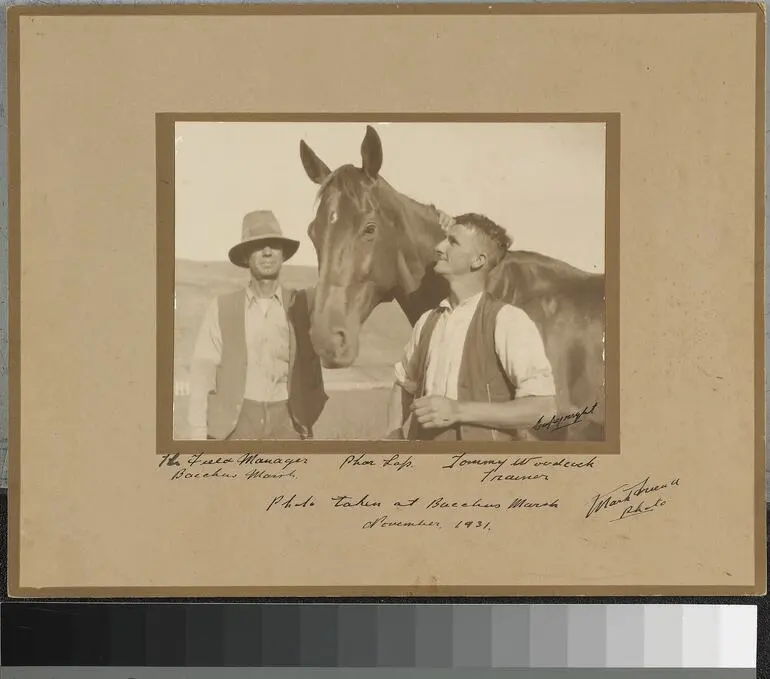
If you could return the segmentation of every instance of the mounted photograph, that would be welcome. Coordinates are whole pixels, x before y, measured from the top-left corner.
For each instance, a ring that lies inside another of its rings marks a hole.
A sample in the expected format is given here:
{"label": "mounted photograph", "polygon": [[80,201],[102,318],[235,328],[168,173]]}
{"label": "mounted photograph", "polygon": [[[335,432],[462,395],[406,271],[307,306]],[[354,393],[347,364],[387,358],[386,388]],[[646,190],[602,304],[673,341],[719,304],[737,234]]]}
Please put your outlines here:
{"label": "mounted photograph", "polygon": [[174,123],[174,225],[173,440],[216,441],[338,441],[601,442],[605,440],[606,336],[607,121],[399,121],[395,122],[195,121]]}
{"label": "mounted photograph", "polygon": [[122,8],[116,5],[13,7],[8,12],[8,595],[20,599],[350,599],[758,596],[766,591],[765,400],[765,11],[756,5],[716,2],[700,9],[674,4],[410,4],[306,3]]}

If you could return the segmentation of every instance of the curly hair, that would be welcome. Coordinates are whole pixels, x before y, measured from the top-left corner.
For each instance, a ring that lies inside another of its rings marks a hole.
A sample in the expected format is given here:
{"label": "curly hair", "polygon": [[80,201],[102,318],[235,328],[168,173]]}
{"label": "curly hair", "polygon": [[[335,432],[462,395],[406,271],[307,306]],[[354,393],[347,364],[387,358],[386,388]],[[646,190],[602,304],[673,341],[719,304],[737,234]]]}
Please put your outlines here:
{"label": "curly hair", "polygon": [[503,258],[511,246],[513,241],[504,228],[485,216],[477,213],[467,213],[455,217],[455,222],[466,227],[483,236],[492,247],[487,252],[490,262],[490,269],[498,264]]}

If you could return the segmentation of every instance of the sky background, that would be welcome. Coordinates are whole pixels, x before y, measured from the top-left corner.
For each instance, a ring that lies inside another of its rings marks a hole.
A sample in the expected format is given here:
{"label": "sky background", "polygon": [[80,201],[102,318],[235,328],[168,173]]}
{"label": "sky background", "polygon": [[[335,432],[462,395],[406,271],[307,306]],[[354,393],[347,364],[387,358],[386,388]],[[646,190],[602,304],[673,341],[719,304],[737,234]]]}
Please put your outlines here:
{"label": "sky background", "polygon": [[[382,123],[373,125],[382,139],[384,159],[381,174],[394,188],[422,202],[433,203],[447,213],[481,212],[505,227],[514,240],[513,248],[539,251],[589,271],[604,272],[605,170],[605,125],[596,123]],[[331,169],[348,162],[361,166],[360,146],[365,132],[365,123],[235,123],[185,122],[176,124],[176,258],[210,261],[226,261],[228,249],[240,240],[242,215],[256,209],[272,209],[286,234],[303,243],[290,263],[317,266],[316,252],[305,233],[313,215],[317,186],[307,177],[300,161],[299,142],[303,138]]]}

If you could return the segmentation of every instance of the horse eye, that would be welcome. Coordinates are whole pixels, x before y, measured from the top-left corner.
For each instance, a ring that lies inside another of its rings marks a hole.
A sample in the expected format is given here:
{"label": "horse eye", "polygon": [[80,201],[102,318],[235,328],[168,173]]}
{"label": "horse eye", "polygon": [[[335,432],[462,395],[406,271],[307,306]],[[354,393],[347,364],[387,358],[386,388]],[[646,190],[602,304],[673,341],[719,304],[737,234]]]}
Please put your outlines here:
{"label": "horse eye", "polygon": [[365,235],[369,235],[373,234],[376,230],[376,226],[375,224],[370,222],[366,225],[364,229],[364,233]]}

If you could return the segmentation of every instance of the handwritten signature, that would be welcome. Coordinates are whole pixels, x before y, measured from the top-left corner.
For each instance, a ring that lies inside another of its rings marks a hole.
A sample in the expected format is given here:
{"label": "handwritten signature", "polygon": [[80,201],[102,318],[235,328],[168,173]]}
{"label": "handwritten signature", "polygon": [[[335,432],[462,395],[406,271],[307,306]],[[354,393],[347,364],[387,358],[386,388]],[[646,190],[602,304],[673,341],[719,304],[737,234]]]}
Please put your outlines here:
{"label": "handwritten signature", "polygon": [[581,411],[574,412],[559,416],[553,416],[546,422],[543,421],[545,416],[541,416],[532,428],[535,430],[545,429],[546,430],[555,431],[578,423],[587,415],[593,414],[598,406],[598,402],[595,402],[591,408],[586,407]]}
{"label": "handwritten signature", "polygon": [[652,484],[649,476],[643,480],[633,484],[624,484],[606,493],[598,494],[592,499],[591,504],[585,516],[586,519],[612,508],[622,508],[620,514],[610,521],[617,521],[650,513],[665,506],[668,501],[662,492],[667,489],[672,490],[680,485],[680,479],[676,478],[664,483]]}

